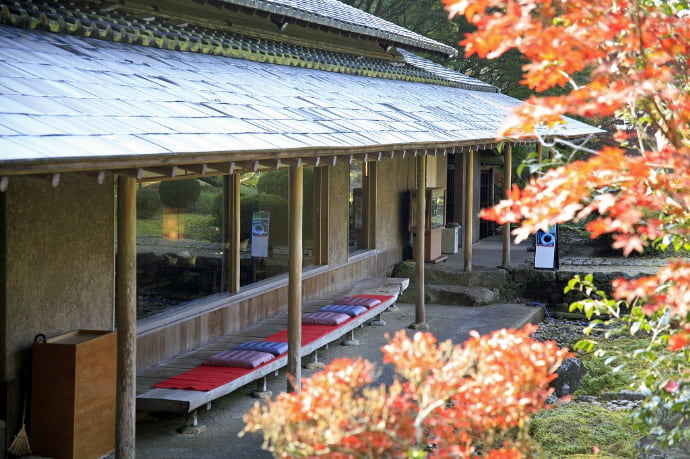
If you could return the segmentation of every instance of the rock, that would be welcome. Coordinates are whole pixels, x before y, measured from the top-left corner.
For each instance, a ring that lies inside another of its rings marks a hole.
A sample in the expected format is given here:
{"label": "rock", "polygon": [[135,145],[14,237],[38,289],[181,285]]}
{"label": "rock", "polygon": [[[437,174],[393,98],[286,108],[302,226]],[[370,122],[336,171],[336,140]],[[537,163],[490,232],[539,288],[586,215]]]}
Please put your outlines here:
{"label": "rock", "polygon": [[586,372],[586,368],[581,360],[575,357],[565,360],[558,369],[557,372],[558,377],[550,383],[550,386],[554,388],[555,394],[559,397],[572,394],[577,390],[580,385],[582,378]]}
{"label": "rock", "polygon": [[493,291],[484,287],[470,287],[454,285],[428,285],[425,290],[425,301],[431,304],[443,304],[454,305],[473,306],[486,305],[493,302],[495,298]]}

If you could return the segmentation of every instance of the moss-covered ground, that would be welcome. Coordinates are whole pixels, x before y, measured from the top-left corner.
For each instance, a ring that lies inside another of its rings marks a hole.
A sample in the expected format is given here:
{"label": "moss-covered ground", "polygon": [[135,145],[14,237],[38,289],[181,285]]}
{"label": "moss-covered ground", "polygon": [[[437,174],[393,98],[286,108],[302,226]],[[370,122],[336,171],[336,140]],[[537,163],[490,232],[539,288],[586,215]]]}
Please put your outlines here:
{"label": "moss-covered ground", "polygon": [[[589,403],[580,403],[576,401],[556,406],[538,413],[532,420],[531,431],[533,438],[541,444],[544,458],[588,458],[593,457],[595,445],[599,451],[597,458],[636,458],[639,453],[635,447],[636,442],[648,433],[635,429],[629,410],[612,410]],[[644,337],[627,337],[623,338],[601,340],[592,352],[580,352],[578,356],[585,364],[587,371],[574,398],[585,395],[600,397],[618,393],[624,390],[636,390],[650,369],[650,363],[637,355],[634,350],[644,348],[649,344]],[[612,355],[616,355],[616,359],[612,361],[608,360]]]}

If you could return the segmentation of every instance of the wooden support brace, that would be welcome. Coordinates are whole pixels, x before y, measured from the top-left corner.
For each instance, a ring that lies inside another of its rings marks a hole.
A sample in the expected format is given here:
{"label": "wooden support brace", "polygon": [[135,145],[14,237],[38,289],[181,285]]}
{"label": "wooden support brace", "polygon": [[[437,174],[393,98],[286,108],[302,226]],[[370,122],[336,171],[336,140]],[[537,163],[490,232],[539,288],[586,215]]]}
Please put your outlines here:
{"label": "wooden support brace", "polygon": [[378,314],[374,320],[370,322],[370,325],[373,326],[384,326],[386,325],[386,321],[382,319],[382,315],[380,314]]}
{"label": "wooden support brace", "polygon": [[341,345],[348,346],[357,346],[360,344],[358,340],[354,337],[354,329],[350,331],[350,338],[343,341]]}
{"label": "wooden support brace", "polygon": [[319,370],[325,368],[324,364],[318,361],[318,349],[313,352],[313,360],[305,365],[305,368],[311,370]]}
{"label": "wooden support brace", "polygon": [[199,426],[198,421],[197,410],[193,410],[192,412],[188,414],[185,424],[177,429],[177,433],[188,435],[196,435],[202,433],[206,431],[206,426],[200,425]]}
{"label": "wooden support brace", "polygon": [[267,382],[266,375],[259,380],[257,380],[257,384],[258,388],[251,393],[252,397],[260,399],[264,399],[272,395],[272,391],[267,389]]}

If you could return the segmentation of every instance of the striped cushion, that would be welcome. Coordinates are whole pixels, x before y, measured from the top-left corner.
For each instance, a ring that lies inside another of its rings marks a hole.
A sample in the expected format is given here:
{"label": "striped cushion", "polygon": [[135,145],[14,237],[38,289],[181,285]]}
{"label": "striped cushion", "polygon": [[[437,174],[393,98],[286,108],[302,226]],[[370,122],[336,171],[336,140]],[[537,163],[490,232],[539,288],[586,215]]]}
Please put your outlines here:
{"label": "striped cushion", "polygon": [[353,305],[364,306],[368,308],[374,307],[380,304],[382,301],[379,299],[365,297],[351,296],[347,296],[331,302],[332,304],[345,305]]}
{"label": "striped cushion", "polygon": [[255,368],[269,361],[274,359],[274,355],[269,353],[244,350],[230,349],[214,355],[204,362],[203,365],[210,366],[220,366],[246,368]]}
{"label": "striped cushion", "polygon": [[232,349],[246,350],[262,352],[269,353],[276,356],[280,355],[287,352],[288,348],[287,343],[282,342],[268,341],[249,341],[235,347]]}
{"label": "striped cushion", "polygon": [[302,316],[302,323],[309,324],[334,325],[338,325],[350,319],[350,316],[346,314],[332,312],[320,311],[316,311],[318,312],[304,313]]}
{"label": "striped cushion", "polygon": [[333,312],[346,314],[352,317],[359,315],[369,310],[365,306],[346,305],[334,304],[330,304],[320,308],[319,311]]}

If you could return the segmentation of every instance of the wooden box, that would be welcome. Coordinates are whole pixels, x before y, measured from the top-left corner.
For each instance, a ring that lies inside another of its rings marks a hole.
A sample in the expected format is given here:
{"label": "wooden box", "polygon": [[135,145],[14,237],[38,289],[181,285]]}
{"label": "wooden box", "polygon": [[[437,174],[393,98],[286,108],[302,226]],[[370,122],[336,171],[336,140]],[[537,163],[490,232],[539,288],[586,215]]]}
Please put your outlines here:
{"label": "wooden box", "polygon": [[113,451],[115,446],[115,428],[117,361],[117,341],[115,332],[102,331],[78,330],[49,339],[44,343],[34,343],[33,348],[30,442],[33,453],[58,459],[67,458],[99,458]]}

